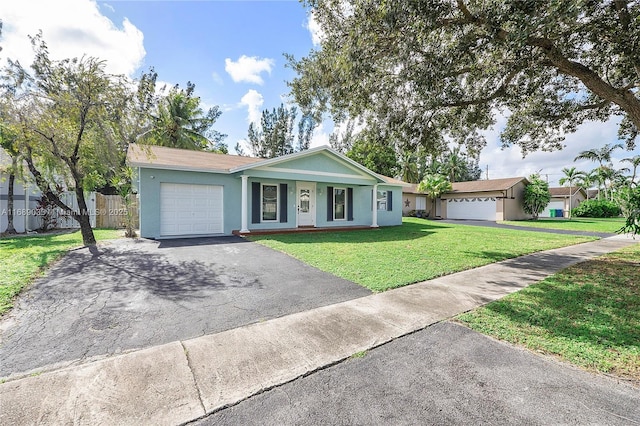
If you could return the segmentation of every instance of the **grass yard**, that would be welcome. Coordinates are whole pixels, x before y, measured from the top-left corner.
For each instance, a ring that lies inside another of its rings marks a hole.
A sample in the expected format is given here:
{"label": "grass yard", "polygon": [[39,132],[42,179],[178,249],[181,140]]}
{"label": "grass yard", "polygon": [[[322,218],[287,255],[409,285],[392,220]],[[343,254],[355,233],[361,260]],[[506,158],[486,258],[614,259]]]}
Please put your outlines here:
{"label": "grass yard", "polygon": [[571,220],[558,218],[541,218],[537,220],[515,221],[508,221],[498,222],[505,224],[519,226],[541,228],[580,231],[610,233],[616,233],[625,223],[625,218],[572,218]]}
{"label": "grass yard", "polygon": [[538,283],[474,311],[461,315],[457,318],[473,329],[497,338],[526,347],[531,350],[556,355],[565,360],[590,370],[608,373],[631,379],[640,383],[640,244],[570,267]]}
{"label": "grass yard", "polygon": [[593,238],[494,228],[447,224],[415,218],[404,218],[402,226],[358,231],[268,235],[248,237],[252,240],[290,255],[324,271],[357,283],[374,291],[382,291],[534,252],[593,240]]}
{"label": "grass yard", "polygon": [[[45,267],[59,258],[71,248],[82,246],[82,238],[79,230],[71,233],[8,237],[0,238],[0,314],[4,313],[12,307],[13,298],[27,285],[40,274]],[[124,232],[117,230],[95,229],[94,233],[97,240],[120,238]]]}

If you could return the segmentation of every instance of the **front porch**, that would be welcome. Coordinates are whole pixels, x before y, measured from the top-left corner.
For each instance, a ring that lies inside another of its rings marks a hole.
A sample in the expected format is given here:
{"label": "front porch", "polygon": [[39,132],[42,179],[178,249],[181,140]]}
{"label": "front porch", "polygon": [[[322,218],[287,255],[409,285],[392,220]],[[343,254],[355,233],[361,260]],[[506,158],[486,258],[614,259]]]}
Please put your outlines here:
{"label": "front porch", "polygon": [[233,235],[243,236],[248,235],[260,235],[281,234],[304,233],[325,232],[340,231],[338,232],[348,231],[365,230],[380,229],[377,227],[357,225],[358,226],[354,226],[310,227],[287,228],[279,229],[263,229],[244,232],[240,230],[232,230]]}

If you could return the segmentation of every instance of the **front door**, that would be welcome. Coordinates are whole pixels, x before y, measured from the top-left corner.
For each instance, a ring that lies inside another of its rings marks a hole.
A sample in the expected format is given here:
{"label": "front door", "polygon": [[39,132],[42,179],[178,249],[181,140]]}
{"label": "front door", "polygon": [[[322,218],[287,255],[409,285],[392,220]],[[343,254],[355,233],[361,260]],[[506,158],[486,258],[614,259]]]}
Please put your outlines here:
{"label": "front door", "polygon": [[315,203],[316,199],[315,194],[315,184],[306,182],[297,182],[297,223],[299,227],[310,226],[315,226]]}

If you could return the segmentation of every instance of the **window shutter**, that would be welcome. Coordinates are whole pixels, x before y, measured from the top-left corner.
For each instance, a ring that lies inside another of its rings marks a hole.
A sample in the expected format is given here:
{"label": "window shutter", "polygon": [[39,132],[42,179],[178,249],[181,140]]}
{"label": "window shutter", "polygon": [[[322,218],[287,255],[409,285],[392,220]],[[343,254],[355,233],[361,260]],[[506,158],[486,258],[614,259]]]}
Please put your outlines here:
{"label": "window shutter", "polygon": [[288,200],[287,202],[288,196],[288,184],[280,184],[280,201],[279,205],[280,211],[280,223],[286,223],[288,220]]}
{"label": "window shutter", "polygon": [[330,187],[327,187],[327,221],[329,222],[333,221],[333,195],[334,189],[332,186],[328,186]]}
{"label": "window shutter", "polygon": [[260,223],[260,202],[261,204],[260,195],[260,182],[252,182],[252,223]]}
{"label": "window shutter", "polygon": [[373,188],[371,191],[371,200],[370,207],[372,212],[375,209],[373,208],[377,208],[377,199],[376,201],[377,194],[373,193],[375,192]]}
{"label": "window shutter", "polygon": [[347,220],[349,221],[353,221],[353,188],[347,188]]}
{"label": "window shutter", "polygon": [[387,191],[387,211],[392,211],[393,209],[393,198],[392,196],[393,192],[391,191]]}

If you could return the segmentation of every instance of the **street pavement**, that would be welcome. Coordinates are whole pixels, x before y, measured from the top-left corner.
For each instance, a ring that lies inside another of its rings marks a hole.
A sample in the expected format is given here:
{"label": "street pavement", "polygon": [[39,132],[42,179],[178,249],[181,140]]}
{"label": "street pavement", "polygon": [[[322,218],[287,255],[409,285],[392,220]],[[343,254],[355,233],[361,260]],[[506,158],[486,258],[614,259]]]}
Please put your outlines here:
{"label": "street pavement", "polygon": [[261,393],[192,423],[193,426],[296,425],[318,424],[337,425],[560,425],[640,425],[640,389],[612,378],[586,372],[555,360],[493,339],[451,322],[442,322],[379,347],[335,365]]}

